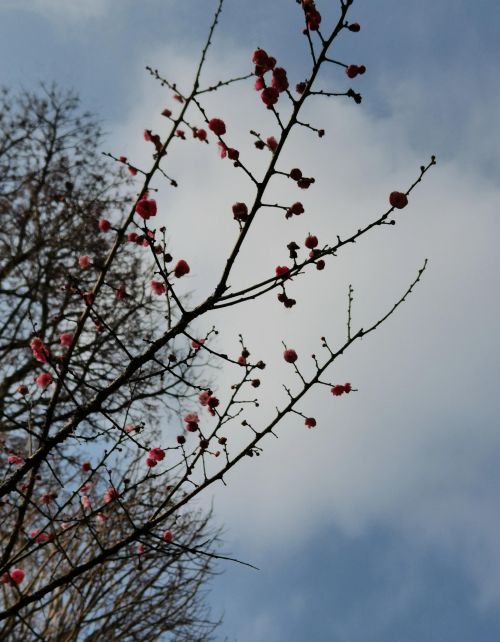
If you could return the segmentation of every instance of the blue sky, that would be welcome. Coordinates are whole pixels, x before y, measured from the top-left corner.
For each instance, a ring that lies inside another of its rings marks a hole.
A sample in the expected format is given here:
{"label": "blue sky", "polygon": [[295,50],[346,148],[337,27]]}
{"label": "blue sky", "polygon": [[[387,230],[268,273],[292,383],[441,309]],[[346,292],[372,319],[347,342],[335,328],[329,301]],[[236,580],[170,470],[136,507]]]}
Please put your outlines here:
{"label": "blue sky", "polygon": [[[357,0],[350,12],[363,31],[342,39],[334,54],[369,68],[359,84],[364,97],[363,105],[323,102],[309,112],[328,132],[321,146],[301,134],[290,142],[289,158],[308,164],[317,179],[317,190],[307,195],[312,217],[296,222],[297,237],[312,230],[323,238],[352,229],[385,206],[386,193],[412,182],[418,167],[435,152],[440,162],[413,197],[395,230],[381,230],[344,256],[311,287],[297,285],[298,305],[293,317],[267,303],[216,319],[227,344],[236,345],[238,331],[244,328],[250,344],[270,361],[281,338],[311,353],[322,335],[342,336],[347,283],[356,287],[355,315],[361,325],[378,316],[403,291],[426,256],[430,267],[417,291],[396,317],[342,359],[336,378],[354,381],[361,392],[334,405],[320,393],[313,394],[307,409],[319,418],[317,431],[307,432],[294,420],[283,426],[279,442],[269,443],[259,461],[246,461],[225,490],[215,492],[215,514],[226,527],[226,550],[259,566],[260,572],[224,564],[212,588],[213,613],[226,612],[218,640],[245,642],[414,642],[496,642],[500,637],[500,455],[499,405],[498,288],[500,88],[497,67],[500,45],[498,6],[494,1]],[[30,89],[40,80],[78,89],[84,106],[96,112],[108,133],[108,150],[146,160],[142,129],[162,122],[157,113],[172,100],[142,70],[149,63],[179,82],[187,82],[213,3],[205,0],[144,0],[92,0],[80,3],[57,0],[1,0],[0,21],[0,84]],[[187,217],[204,193],[204,216],[212,216],[249,190],[209,149],[193,159],[192,148],[180,148],[174,169],[182,189],[164,196],[165,221],[178,245],[193,256],[189,288],[202,291],[220,266],[206,235],[194,239]],[[258,45],[270,50],[300,79],[306,72],[294,1],[228,0],[210,60],[214,79],[247,71],[250,53]],[[241,142],[259,107],[249,86],[209,100],[211,108],[230,122]],[[268,237],[291,233],[280,221],[255,230],[261,259],[273,268],[281,245]],[[242,256],[240,276],[259,267],[250,253]],[[232,237],[223,230],[216,239],[222,256]],[[276,379],[286,379],[287,371],[276,364]],[[270,406],[280,391],[270,383]],[[332,74],[324,82],[339,80]]]}

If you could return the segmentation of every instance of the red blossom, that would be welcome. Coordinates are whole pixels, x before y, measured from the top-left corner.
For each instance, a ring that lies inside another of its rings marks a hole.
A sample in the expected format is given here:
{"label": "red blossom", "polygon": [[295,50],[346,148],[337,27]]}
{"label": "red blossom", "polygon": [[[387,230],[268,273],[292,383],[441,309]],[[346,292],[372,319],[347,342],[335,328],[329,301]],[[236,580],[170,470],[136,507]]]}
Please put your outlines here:
{"label": "red blossom", "polygon": [[155,294],[159,296],[164,294],[166,291],[166,285],[163,283],[159,281],[153,280],[150,281],[150,286],[152,290]]}
{"label": "red blossom", "polygon": [[277,67],[273,70],[273,74],[271,83],[271,87],[281,93],[286,90],[289,86],[286,70],[280,67]]}
{"label": "red blossom", "polygon": [[86,305],[89,306],[93,305],[95,298],[95,296],[93,292],[89,291],[88,292],[84,292],[82,296]]}
{"label": "red blossom", "polygon": [[260,91],[266,87],[264,79],[262,76],[258,76],[254,84],[255,90]]}
{"label": "red blossom", "polygon": [[7,459],[8,463],[10,464],[17,465],[21,465],[24,463],[24,459],[18,455],[12,454]]}
{"label": "red blossom", "polygon": [[389,201],[392,207],[399,209],[403,209],[408,204],[408,200],[407,195],[401,192],[395,191],[389,195]]}
{"label": "red blossom", "polygon": [[305,240],[304,245],[309,249],[314,249],[318,244],[318,239],[316,236],[312,235],[308,235]]}
{"label": "red blossom", "polygon": [[74,338],[72,333],[68,332],[64,333],[62,333],[59,338],[60,342],[63,347],[69,347],[72,345],[73,339]]}
{"label": "red blossom", "polygon": [[261,94],[261,98],[264,103],[269,109],[278,102],[279,94],[278,90],[273,87],[266,87]]}
{"label": "red blossom", "polygon": [[356,77],[360,72],[358,66],[352,64],[347,66],[346,71],[347,76],[352,79]]}
{"label": "red blossom", "polygon": [[38,543],[42,543],[50,539],[50,535],[47,533],[42,532],[42,529],[38,528],[34,529],[30,532],[30,538],[36,542]]}
{"label": "red blossom", "polygon": [[343,385],[339,384],[335,385],[331,388],[331,393],[335,396],[341,396],[342,394],[351,392],[353,386],[349,383],[347,383]]}
{"label": "red blossom", "polygon": [[53,382],[53,378],[51,374],[46,372],[43,372],[37,376],[35,380],[35,382],[40,388],[45,389]]}
{"label": "red blossom", "polygon": [[241,202],[237,202],[232,206],[232,210],[233,214],[235,220],[242,221],[246,220],[248,216],[248,209],[246,204]]}
{"label": "red blossom", "polygon": [[157,212],[157,207],[155,199],[141,198],[136,205],[135,210],[144,220],[146,220],[153,216],[155,216]]}
{"label": "red blossom", "polygon": [[25,571],[19,568],[16,568],[9,572],[10,579],[17,584],[21,584],[25,577]]}
{"label": "red blossom", "polygon": [[149,452],[147,456],[157,461],[161,461],[165,458],[165,454],[164,450],[158,447],[154,447],[156,448],[152,448]]}
{"label": "red blossom", "polygon": [[281,277],[287,274],[290,270],[287,266],[278,266],[275,268],[275,272],[277,277]]}
{"label": "red blossom", "polygon": [[268,137],[266,140],[267,145],[272,152],[275,152],[278,146],[278,142],[274,136],[270,136],[272,137]]}
{"label": "red blossom", "polygon": [[185,260],[181,259],[177,263],[174,270],[174,275],[178,278],[180,278],[190,272],[190,268],[188,264]]}
{"label": "red blossom", "polygon": [[35,337],[30,341],[30,345],[33,355],[38,362],[43,363],[47,363],[47,357],[49,356],[49,352],[47,348],[43,342],[39,337]]}
{"label": "red blossom", "polygon": [[207,133],[206,130],[201,128],[202,129],[198,129],[196,133],[196,137],[201,141],[205,141],[207,137]]}
{"label": "red blossom", "polygon": [[218,136],[223,136],[226,132],[226,126],[223,120],[217,118],[213,118],[208,122],[208,126],[211,131]]}
{"label": "red blossom", "polygon": [[124,286],[120,286],[116,291],[116,298],[119,300],[123,300],[127,297],[127,293]]}
{"label": "red blossom", "polygon": [[269,58],[268,55],[265,50],[258,48],[253,52],[252,58],[252,62],[256,65],[258,65],[265,66],[268,62]]}
{"label": "red blossom", "polygon": [[298,358],[298,356],[295,350],[291,349],[286,349],[283,354],[284,360],[288,363],[294,363]]}

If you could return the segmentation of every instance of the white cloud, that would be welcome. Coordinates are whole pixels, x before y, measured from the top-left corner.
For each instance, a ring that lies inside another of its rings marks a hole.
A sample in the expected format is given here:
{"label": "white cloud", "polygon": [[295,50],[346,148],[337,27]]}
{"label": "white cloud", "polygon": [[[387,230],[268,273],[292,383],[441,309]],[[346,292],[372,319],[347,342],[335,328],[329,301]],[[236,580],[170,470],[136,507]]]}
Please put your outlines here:
{"label": "white cloud", "polygon": [[[281,338],[298,350],[302,367],[311,351],[320,352],[319,337],[324,334],[337,345],[345,333],[347,283],[355,284],[354,325],[366,327],[388,309],[412,279],[426,256],[430,267],[412,296],[386,325],[348,352],[328,378],[334,381],[352,381],[361,391],[335,400],[325,388],[315,391],[301,409],[319,420],[317,429],[308,432],[299,418],[290,417],[279,429],[280,440],[267,439],[262,458],[244,461],[228,479],[229,486],[216,491],[216,514],[228,526],[245,558],[288,553],[318,526],[330,523],[350,534],[360,533],[376,523],[395,529],[420,545],[442,548],[456,557],[477,584],[478,605],[500,603],[500,556],[497,552],[499,484],[496,462],[500,446],[498,431],[498,344],[496,337],[500,308],[494,293],[498,291],[499,189],[468,164],[467,148],[462,156],[433,169],[414,193],[394,228],[378,228],[330,262],[325,272],[311,274],[290,288],[299,303],[291,313],[277,304],[274,298],[218,313],[216,320],[225,350],[237,352],[237,333],[242,330],[252,354],[270,364],[263,374],[262,409],[253,417],[267,416],[285,399],[279,382],[294,383],[281,357]],[[269,199],[304,200],[307,214],[288,222],[276,210],[263,211],[231,284],[245,284],[287,262],[285,246],[292,238],[300,242],[310,230],[324,242],[358,228],[385,209],[389,192],[409,185],[428,158],[417,156],[405,130],[405,115],[415,123],[414,107],[407,102],[400,112],[379,120],[351,104],[316,102],[306,120],[325,127],[328,135],[320,142],[311,132],[301,131],[292,138],[281,169],[299,166],[318,180],[312,189],[303,193],[279,177]],[[166,170],[179,180],[179,190],[161,190],[158,199],[176,256],[189,259],[193,275],[185,283],[195,292],[208,293],[237,234],[230,210],[232,202],[250,199],[251,189],[243,174],[217,157],[214,147],[188,141],[169,154]],[[229,141],[241,150],[243,160],[262,162],[267,152],[256,152],[247,133],[251,127],[266,136],[278,131],[249,86],[207,98],[208,114],[226,119]],[[143,80],[140,103],[115,137],[120,150],[137,163],[151,150],[140,138],[145,126],[161,131],[160,109],[171,100],[148,80]],[[188,77],[189,62],[177,59],[173,51],[163,51],[158,60],[168,60],[181,78]],[[248,54],[234,51],[229,59],[217,61],[218,80],[228,63]],[[420,136],[427,136],[429,154],[435,152],[432,135],[422,122]],[[227,431],[232,443],[244,429],[235,425]],[[221,395],[230,382],[233,372],[219,380]]]}

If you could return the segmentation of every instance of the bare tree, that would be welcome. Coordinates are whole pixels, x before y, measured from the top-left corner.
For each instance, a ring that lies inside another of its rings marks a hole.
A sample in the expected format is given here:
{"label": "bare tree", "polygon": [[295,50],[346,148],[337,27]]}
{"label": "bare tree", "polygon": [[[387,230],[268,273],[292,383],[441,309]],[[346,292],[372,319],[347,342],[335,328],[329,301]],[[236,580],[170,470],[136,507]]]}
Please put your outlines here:
{"label": "bare tree", "polygon": [[[346,19],[353,0],[339,0],[337,20],[324,19],[313,0],[304,0],[289,8],[303,14],[303,37],[307,37],[309,73],[292,87],[285,68],[263,49],[254,50],[250,72],[209,85],[202,82],[206,58],[224,1],[219,0],[192,83],[186,88],[164,77],[156,68],[148,70],[173,96],[175,107],[162,111],[170,126],[162,134],[146,129],[143,135],[152,146],[151,166],[143,170],[118,154],[111,157],[138,179],[137,198],[113,214],[109,248],[88,273],[85,258],[78,273],[65,267],[66,291],[71,302],[72,337],[60,359],[54,345],[62,326],[47,335],[43,313],[30,311],[37,324],[22,339],[41,363],[35,386],[29,386],[24,414],[7,413],[6,421],[16,425],[8,440],[18,439],[19,451],[9,453],[10,466],[0,487],[0,497],[9,498],[14,523],[0,563],[8,587],[18,592],[0,614],[0,621],[20,618],[52,596],[125,555],[136,542],[168,553],[178,547],[190,548],[186,535],[176,528],[179,517],[210,486],[226,480],[227,473],[244,458],[258,456],[267,437],[275,434],[283,420],[299,417],[308,429],[316,426],[316,419],[302,413],[301,403],[310,389],[319,385],[334,404],[336,397],[355,391],[354,384],[330,380],[331,366],[356,342],[372,333],[400,307],[422,277],[425,262],[407,288],[381,317],[356,328],[351,313],[352,293],[349,289],[345,340],[333,346],[325,336],[307,364],[299,346],[278,348],[293,372],[295,384],[284,387],[287,395],[270,420],[261,413],[261,371],[267,366],[259,356],[253,357],[241,334],[241,353],[231,355],[216,349],[208,321],[210,314],[273,294],[284,307],[294,308],[293,284],[324,269],[326,262],[375,229],[390,229],[412,192],[435,161],[433,156],[405,190],[389,189],[388,204],[382,204],[381,213],[345,237],[321,242],[313,233],[299,243],[287,242],[290,262],[263,279],[238,284],[233,274],[255,221],[271,207],[279,209],[288,220],[305,212],[294,194],[284,203],[269,203],[269,186],[276,181],[285,181],[295,190],[313,189],[315,178],[282,164],[282,152],[293,129],[301,127],[321,139],[324,128],[303,121],[303,106],[313,100],[339,96],[359,105],[362,96],[349,85],[367,70],[363,65],[345,63],[330,56],[335,39],[359,32],[359,25]],[[178,282],[189,273],[191,258],[175,256],[175,241],[167,241],[163,231],[154,227],[157,206],[153,194],[159,184],[176,185],[170,175],[175,162],[170,143],[185,139],[188,131],[193,144],[215,144],[222,162],[232,162],[235,171],[245,176],[254,193],[251,201],[234,203],[227,222],[234,227],[234,246],[227,255],[223,269],[206,299],[182,301]],[[220,115],[207,112],[205,95],[250,78],[261,104],[273,117],[274,129],[263,136],[252,127],[247,145],[263,150],[261,166],[245,161],[245,150],[231,146],[231,128]],[[135,248],[138,234],[148,253],[153,279],[137,284],[126,300],[130,314],[127,336],[115,324],[119,312],[109,304],[108,290],[121,286],[119,265]],[[183,430],[174,429],[169,421],[140,421],[145,411],[141,390],[146,386],[153,404],[163,398],[165,381],[176,383],[168,392],[188,400]],[[23,542],[23,527],[31,506],[47,519],[39,528],[51,528],[52,539],[39,545],[54,549],[54,566],[49,578],[40,575],[35,551]],[[92,497],[70,483],[81,464],[80,444],[86,444],[93,460],[85,484],[98,484],[105,479],[107,487]],[[209,386],[194,375],[210,355],[232,381]],[[87,528],[95,544],[75,552],[67,546],[68,531],[61,524],[71,523],[70,532]],[[106,346],[116,356],[109,376],[99,349],[88,348],[97,323]],[[161,307],[162,322],[146,333],[138,318],[154,299]],[[321,68],[332,65],[338,72],[342,90],[334,91],[317,85]],[[56,504],[48,516],[40,501],[42,486],[58,487]],[[95,520],[112,508],[105,540],[99,536]],[[139,511],[136,497],[153,497],[146,511]],[[196,547],[195,555],[212,555],[202,547]],[[237,438],[230,435],[232,425],[240,425]],[[8,376],[16,377],[17,365],[12,363]],[[36,422],[30,423],[31,408],[36,408]],[[16,341],[17,333],[9,329],[9,341]],[[97,242],[101,237],[97,231],[90,237]]]}
{"label": "bare tree", "polygon": [[[123,171],[110,171],[98,151],[102,133],[93,116],[80,111],[77,96],[54,87],[13,97],[4,89],[0,109],[2,148],[0,152],[0,204],[3,224],[0,229],[0,324],[1,382],[0,409],[4,451],[30,453],[34,435],[40,430],[48,404],[42,396],[33,403],[25,382],[39,374],[40,362],[49,362],[57,369],[78,316],[80,298],[91,278],[81,271],[100,269],[111,246],[109,217],[131,199]],[[208,640],[214,627],[203,601],[203,587],[211,573],[211,558],[189,552],[203,542],[206,551],[213,549],[217,534],[208,526],[209,516],[187,510],[176,526],[183,534],[185,546],[162,552],[155,543],[131,545],[129,553],[115,556],[111,564],[95,569],[56,592],[18,619],[9,619],[0,629],[0,639],[93,640],[157,640]],[[120,340],[136,350],[162,320],[160,307],[146,295],[147,274],[139,253],[122,252],[108,278],[119,285],[107,287],[102,296],[102,316],[93,315],[93,323],[74,357],[67,385],[52,421],[57,422],[72,412],[76,397],[81,404],[99,381],[114,379],[122,363],[113,341]],[[110,542],[106,511],[98,514],[96,524],[64,522],[64,509],[58,489],[73,484],[89,500],[107,489],[106,480],[94,473],[89,483],[89,463],[81,460],[82,443],[76,449],[66,444],[49,458],[54,481],[38,496],[33,495],[16,523],[22,528],[17,554],[35,556],[38,573],[30,582],[46,582],[64,567],[67,571],[92,548]],[[190,388],[179,378],[147,378],[117,398],[116,406],[105,409],[109,417],[136,403],[142,422],[151,419],[158,407],[179,413]],[[132,490],[126,501],[139,524],[160,495],[160,488],[152,486],[145,494]],[[8,543],[15,521],[15,506],[7,499],[1,506],[0,542]],[[123,514],[111,512],[114,533],[126,533]],[[100,418],[89,422],[83,440],[93,441],[88,431],[105,431]],[[5,605],[18,599],[8,583],[1,585]],[[29,348],[34,335],[47,347],[47,354]],[[77,259],[92,255],[92,266],[82,269]],[[111,343],[102,317],[113,318],[110,328],[114,338]],[[119,468],[124,477],[134,471],[128,464]],[[65,538],[57,540],[55,528],[63,528]],[[188,377],[197,379],[196,369],[191,369]],[[142,424],[136,424],[133,432],[140,432]]]}

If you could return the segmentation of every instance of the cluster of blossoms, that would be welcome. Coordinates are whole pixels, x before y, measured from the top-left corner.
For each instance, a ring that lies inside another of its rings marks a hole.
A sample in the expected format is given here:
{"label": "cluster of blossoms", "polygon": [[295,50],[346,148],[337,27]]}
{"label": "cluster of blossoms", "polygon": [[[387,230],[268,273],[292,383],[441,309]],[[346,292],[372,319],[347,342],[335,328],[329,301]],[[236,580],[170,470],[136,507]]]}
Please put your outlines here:
{"label": "cluster of blossoms", "polygon": [[210,389],[202,391],[199,395],[199,401],[202,406],[206,407],[211,415],[215,416],[216,413],[215,408],[220,404],[219,399],[215,397]]}
{"label": "cluster of blossoms", "polygon": [[38,528],[34,529],[30,532],[30,539],[31,539],[37,543],[43,543],[50,540],[51,539],[51,535],[42,531],[42,529]]}
{"label": "cluster of blossoms", "polygon": [[192,131],[193,138],[196,138],[203,142],[205,142],[207,138],[207,132],[205,129],[201,128],[194,127],[193,126]]}
{"label": "cluster of blossoms", "polygon": [[318,31],[321,21],[321,15],[317,9],[314,0],[302,0],[302,7],[304,11],[306,23],[307,28],[304,33],[307,33],[307,30],[314,31]]}
{"label": "cluster of blossoms", "polygon": [[159,135],[153,134],[151,130],[145,128],[144,133],[144,140],[148,141],[153,143],[158,154],[161,152],[162,148],[162,144]]}
{"label": "cluster of blossoms", "polygon": [[34,337],[30,342],[30,346],[33,355],[38,362],[42,363],[46,363],[49,355],[49,351],[43,342],[39,337]]}
{"label": "cluster of blossoms", "polygon": [[15,454],[10,454],[7,459],[8,463],[13,465],[17,465],[18,466],[23,464],[25,460],[21,457]]}
{"label": "cluster of blossoms", "polygon": [[122,155],[118,158],[119,162],[120,162],[127,165],[127,168],[130,174],[133,176],[137,175],[138,171],[135,167],[129,164],[128,161],[127,157]]}
{"label": "cluster of blossoms", "polygon": [[[278,102],[280,93],[284,92],[289,88],[289,84],[286,70],[281,67],[276,67],[276,59],[268,55],[265,50],[258,48],[253,53],[252,60],[255,65],[254,73],[257,77],[255,84],[255,89],[261,92],[261,99],[269,110]],[[266,85],[265,76],[269,71],[273,71],[270,85]],[[275,151],[277,144],[275,146],[273,140],[268,139],[267,143],[271,150]]]}
{"label": "cluster of blossoms", "polygon": [[[218,140],[218,144],[220,157],[223,159],[227,157],[233,161],[237,164],[239,157],[239,151],[233,148],[228,147],[222,140]],[[222,119],[218,118],[213,118],[209,120],[208,125],[209,129],[219,138],[227,132],[225,123]]]}
{"label": "cluster of blossoms", "polygon": [[193,412],[194,413],[189,413],[184,417],[184,421],[186,425],[186,430],[189,432],[197,432],[199,428],[199,418],[198,414]]}
{"label": "cluster of blossoms", "polygon": [[288,219],[295,215],[297,216],[303,214],[305,210],[304,209],[303,204],[300,202],[294,202],[287,210],[285,216],[286,219]]}
{"label": "cluster of blossoms", "polygon": [[25,575],[24,569],[16,568],[11,571],[7,573],[3,573],[0,577],[0,582],[6,584],[13,583],[19,585],[24,581]]}
{"label": "cluster of blossoms", "polygon": [[356,77],[358,75],[363,75],[366,71],[366,67],[363,65],[357,65],[351,64],[346,67],[346,73],[348,77],[352,79]]}
{"label": "cluster of blossoms", "polygon": [[352,389],[352,385],[350,383],[346,383],[342,385],[340,384],[334,385],[331,389],[331,393],[335,396],[340,396],[345,393],[350,393]]}
{"label": "cluster of blossoms", "polygon": [[308,189],[311,184],[315,183],[315,179],[312,177],[304,177],[301,170],[298,168],[294,168],[290,171],[289,176],[292,180],[296,181],[298,186],[302,189]]}

